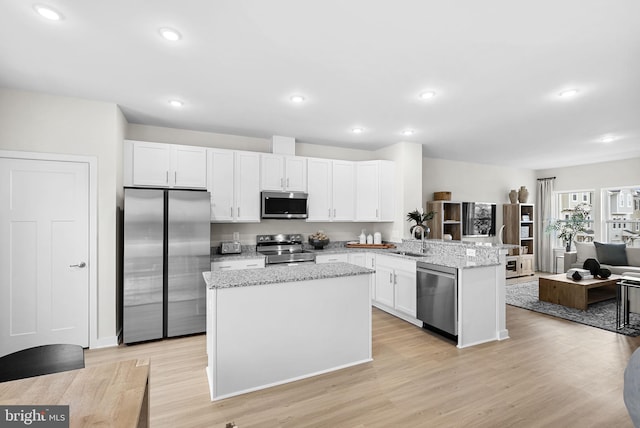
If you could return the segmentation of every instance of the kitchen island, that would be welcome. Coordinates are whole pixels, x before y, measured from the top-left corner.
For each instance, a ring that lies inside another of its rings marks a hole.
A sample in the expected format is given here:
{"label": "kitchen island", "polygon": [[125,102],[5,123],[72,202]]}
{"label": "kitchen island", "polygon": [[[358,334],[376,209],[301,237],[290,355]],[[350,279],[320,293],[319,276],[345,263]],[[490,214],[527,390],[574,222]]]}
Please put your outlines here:
{"label": "kitchen island", "polygon": [[375,271],[346,263],[335,263],[330,266],[305,263],[295,266],[272,266],[262,269],[204,272],[207,285],[207,341],[208,363],[207,372],[212,400],[217,400],[371,361],[371,312],[370,277]]}

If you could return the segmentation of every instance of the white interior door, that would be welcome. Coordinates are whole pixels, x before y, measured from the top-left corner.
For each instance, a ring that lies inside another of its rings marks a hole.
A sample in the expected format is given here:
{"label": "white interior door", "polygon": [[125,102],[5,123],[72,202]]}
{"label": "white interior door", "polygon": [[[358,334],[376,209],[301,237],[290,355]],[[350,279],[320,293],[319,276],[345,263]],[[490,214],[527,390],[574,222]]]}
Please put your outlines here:
{"label": "white interior door", "polygon": [[0,158],[0,355],[33,346],[54,343],[69,343],[89,347],[89,167],[87,163],[24,159]]}

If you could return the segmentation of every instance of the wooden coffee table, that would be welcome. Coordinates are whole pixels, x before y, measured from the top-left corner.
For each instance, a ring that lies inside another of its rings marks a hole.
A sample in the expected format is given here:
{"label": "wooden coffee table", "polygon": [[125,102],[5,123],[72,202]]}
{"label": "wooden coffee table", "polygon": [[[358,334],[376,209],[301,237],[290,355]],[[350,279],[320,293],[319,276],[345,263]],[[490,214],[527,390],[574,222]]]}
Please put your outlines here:
{"label": "wooden coffee table", "polygon": [[545,277],[539,277],[539,300],[579,309],[583,310],[587,310],[588,305],[594,303],[610,299],[616,297],[616,284],[620,276],[612,274],[608,279],[592,279],[576,281],[569,279],[564,273]]}

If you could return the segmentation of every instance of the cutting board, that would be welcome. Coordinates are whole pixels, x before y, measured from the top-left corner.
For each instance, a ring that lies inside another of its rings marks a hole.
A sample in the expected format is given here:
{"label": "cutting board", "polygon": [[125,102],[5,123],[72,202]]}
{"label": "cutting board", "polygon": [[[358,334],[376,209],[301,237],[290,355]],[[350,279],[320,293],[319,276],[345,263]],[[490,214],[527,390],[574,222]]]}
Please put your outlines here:
{"label": "cutting board", "polygon": [[347,243],[345,246],[348,248],[360,248],[379,249],[383,249],[396,248],[395,244],[390,243],[384,244],[367,244],[351,243]]}

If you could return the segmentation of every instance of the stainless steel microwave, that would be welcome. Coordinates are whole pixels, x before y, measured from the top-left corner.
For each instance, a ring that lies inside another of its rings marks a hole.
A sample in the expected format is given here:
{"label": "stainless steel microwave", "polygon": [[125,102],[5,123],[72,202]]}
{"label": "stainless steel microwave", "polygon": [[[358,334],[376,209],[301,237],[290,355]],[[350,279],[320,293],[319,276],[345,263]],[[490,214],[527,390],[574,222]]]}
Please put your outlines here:
{"label": "stainless steel microwave", "polygon": [[285,192],[263,191],[261,194],[261,218],[266,219],[306,219],[308,216],[308,202],[307,204],[308,194],[303,192]]}

